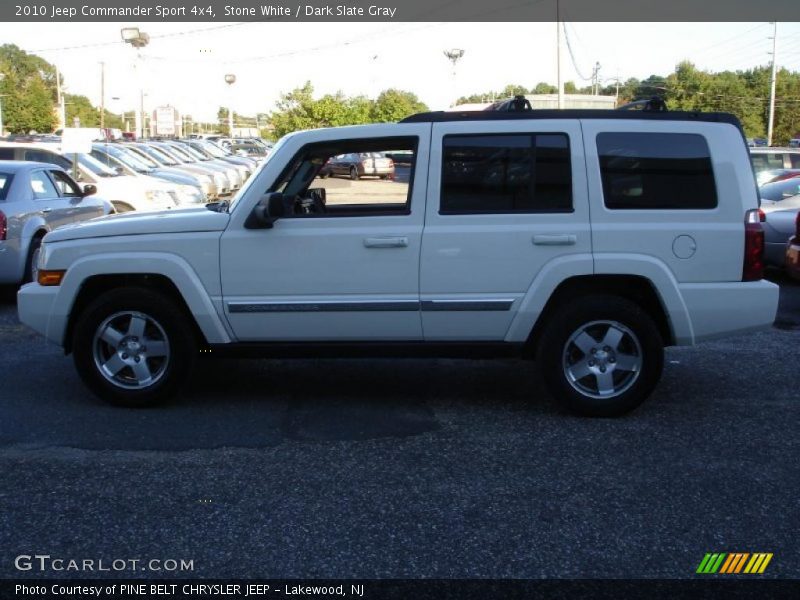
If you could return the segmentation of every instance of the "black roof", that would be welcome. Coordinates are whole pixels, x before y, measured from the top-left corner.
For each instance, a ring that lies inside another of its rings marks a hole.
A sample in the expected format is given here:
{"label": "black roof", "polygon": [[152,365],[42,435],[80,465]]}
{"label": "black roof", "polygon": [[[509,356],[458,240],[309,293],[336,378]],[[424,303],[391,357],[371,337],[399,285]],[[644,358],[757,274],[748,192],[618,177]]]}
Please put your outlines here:
{"label": "black roof", "polygon": [[741,129],[741,125],[737,117],[731,113],[713,112],[668,111],[662,112],[634,110],[584,109],[535,109],[527,111],[495,111],[491,110],[475,111],[439,111],[414,114],[401,120],[400,123],[475,121],[533,120],[544,119],[598,119],[621,120],[667,121],[695,121],[729,123]]}

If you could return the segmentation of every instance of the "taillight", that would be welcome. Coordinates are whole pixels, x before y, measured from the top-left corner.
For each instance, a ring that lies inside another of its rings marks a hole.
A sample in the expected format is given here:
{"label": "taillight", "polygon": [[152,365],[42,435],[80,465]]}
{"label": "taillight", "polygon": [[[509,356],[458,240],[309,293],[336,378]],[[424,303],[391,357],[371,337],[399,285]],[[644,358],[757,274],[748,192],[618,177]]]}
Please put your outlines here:
{"label": "taillight", "polygon": [[800,212],[798,212],[796,216],[795,225],[795,239],[796,243],[800,244]]}
{"label": "taillight", "polygon": [[764,264],[763,258],[765,242],[764,241],[764,233],[761,223],[760,209],[748,210],[745,216],[745,237],[742,281],[755,281],[763,278]]}
{"label": "taillight", "polygon": [[7,237],[7,219],[5,214],[0,210],[0,241],[5,241]]}
{"label": "taillight", "polygon": [[759,208],[758,211],[759,219],[759,223],[760,221],[762,223],[766,221],[766,213],[763,211],[764,210]]}

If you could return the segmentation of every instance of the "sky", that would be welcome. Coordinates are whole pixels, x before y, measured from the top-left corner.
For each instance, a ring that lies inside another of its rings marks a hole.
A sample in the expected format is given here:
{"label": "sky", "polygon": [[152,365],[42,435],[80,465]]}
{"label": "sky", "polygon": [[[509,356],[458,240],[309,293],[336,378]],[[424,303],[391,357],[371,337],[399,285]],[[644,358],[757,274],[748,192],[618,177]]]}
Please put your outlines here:
{"label": "sky", "polygon": [[[145,110],[168,104],[197,120],[215,121],[218,106],[233,106],[234,111],[248,115],[271,110],[280,95],[311,80],[316,95],[338,92],[375,98],[381,90],[392,87],[415,92],[432,110],[445,109],[456,97],[500,88],[510,83],[532,87],[540,81],[556,84],[556,23],[171,23],[0,23],[0,43],[12,43],[59,66],[69,93],[86,95],[99,106],[101,61],[105,63],[106,108],[116,113],[136,107],[141,84],[145,92]],[[691,60],[697,67],[713,71],[744,69],[770,63],[773,25],[765,23],[592,23],[570,22],[566,24],[568,46],[562,55],[562,79],[588,86],[594,64],[599,63],[601,81],[669,74],[681,60]],[[800,71],[800,23],[778,23],[777,52],[779,66]],[[152,38],[138,60],[135,49],[121,42],[120,28],[137,25]],[[443,51],[454,48],[465,50],[454,71]],[[236,83],[227,86],[224,78],[229,73],[236,75]]]}

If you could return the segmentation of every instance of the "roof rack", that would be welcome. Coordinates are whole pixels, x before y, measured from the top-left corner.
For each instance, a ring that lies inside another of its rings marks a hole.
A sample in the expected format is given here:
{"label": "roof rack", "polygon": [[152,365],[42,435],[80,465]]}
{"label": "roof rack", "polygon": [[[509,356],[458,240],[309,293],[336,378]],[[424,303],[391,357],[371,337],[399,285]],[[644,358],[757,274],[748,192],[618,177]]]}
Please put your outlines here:
{"label": "roof rack", "polygon": [[695,121],[729,123],[741,129],[741,125],[737,117],[730,113],[714,112],[667,111],[645,110],[570,109],[538,109],[519,111],[488,110],[474,111],[439,111],[419,113],[402,119],[399,123],[409,123],[473,121],[569,119],[640,120],[671,121]]}
{"label": "roof rack", "polygon": [[649,112],[667,112],[668,110],[666,103],[663,98],[656,96],[650,97],[652,98],[634,101],[618,107],[617,110],[639,110]]}

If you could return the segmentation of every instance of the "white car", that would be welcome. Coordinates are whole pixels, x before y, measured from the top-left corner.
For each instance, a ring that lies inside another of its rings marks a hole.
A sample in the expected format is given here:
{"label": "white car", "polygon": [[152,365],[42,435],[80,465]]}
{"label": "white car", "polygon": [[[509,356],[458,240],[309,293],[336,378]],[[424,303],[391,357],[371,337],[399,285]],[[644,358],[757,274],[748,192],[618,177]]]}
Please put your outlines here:
{"label": "white car", "polygon": [[[96,186],[98,194],[112,203],[117,212],[165,210],[174,208],[180,204],[180,189],[176,186],[149,176],[136,177],[128,175],[123,175],[103,164],[89,154],[63,154],[58,144],[48,143],[0,142],[0,160],[20,160],[44,162],[58,165],[71,174],[81,184],[91,184]],[[77,172],[72,160],[76,155],[78,160]]]}
{"label": "white car", "polygon": [[[286,136],[231,202],[216,202],[203,209],[120,215],[61,229],[45,236],[39,262],[40,281],[23,287],[17,296],[20,320],[73,354],[77,370],[90,389],[112,403],[130,406],[150,405],[178,391],[199,352],[213,348],[212,356],[243,348],[270,356],[386,356],[533,357],[539,362],[549,391],[569,408],[583,415],[612,416],[632,410],[650,394],[661,376],[664,346],[683,345],[770,328],[777,310],[778,287],[762,279],[764,242],[754,178],[740,124],[731,114],[569,111],[424,113],[397,123],[305,131]],[[412,153],[415,157],[390,180],[321,179],[316,176],[329,157],[353,152]]]}

